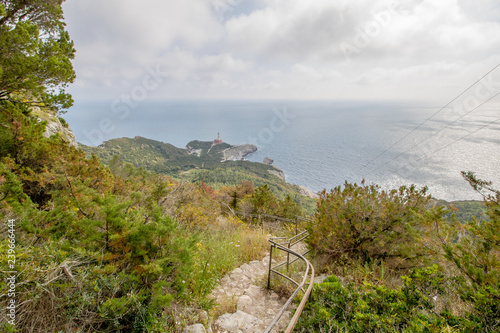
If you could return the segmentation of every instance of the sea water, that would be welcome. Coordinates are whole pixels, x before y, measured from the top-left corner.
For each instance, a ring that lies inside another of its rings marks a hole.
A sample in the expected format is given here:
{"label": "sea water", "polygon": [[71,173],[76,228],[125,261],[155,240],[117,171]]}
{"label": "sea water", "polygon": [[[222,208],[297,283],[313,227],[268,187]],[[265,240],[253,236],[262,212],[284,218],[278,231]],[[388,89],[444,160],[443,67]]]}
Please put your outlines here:
{"label": "sea water", "polygon": [[479,195],[473,191],[461,175],[460,171],[473,171],[482,179],[492,181],[500,190],[500,121],[496,121],[499,114],[496,108],[480,108],[464,116],[451,109],[441,109],[437,106],[425,106],[411,103],[332,101],[254,100],[173,100],[144,102],[125,108],[117,108],[113,101],[79,101],[65,116],[80,143],[94,146],[113,138],[141,136],[183,147],[191,140],[212,141],[220,133],[222,141],[232,144],[254,143],[260,149],[246,159],[261,162],[266,157],[273,159],[274,165],[284,170],[288,182],[308,187],[315,192],[336,187],[347,182],[376,183],[386,189],[407,185],[427,186],[434,197],[447,200],[480,199]]}

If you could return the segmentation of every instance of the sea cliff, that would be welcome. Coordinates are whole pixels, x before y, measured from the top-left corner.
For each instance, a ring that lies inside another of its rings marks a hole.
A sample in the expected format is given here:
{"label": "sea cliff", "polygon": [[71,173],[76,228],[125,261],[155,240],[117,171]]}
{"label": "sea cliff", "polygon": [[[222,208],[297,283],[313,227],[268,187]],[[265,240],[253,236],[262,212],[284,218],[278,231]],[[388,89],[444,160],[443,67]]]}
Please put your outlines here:
{"label": "sea cliff", "polygon": [[242,160],[248,155],[257,151],[258,149],[255,145],[251,144],[242,144],[244,145],[231,146],[233,147],[228,148],[223,151],[223,156],[224,154],[222,161],[233,161]]}

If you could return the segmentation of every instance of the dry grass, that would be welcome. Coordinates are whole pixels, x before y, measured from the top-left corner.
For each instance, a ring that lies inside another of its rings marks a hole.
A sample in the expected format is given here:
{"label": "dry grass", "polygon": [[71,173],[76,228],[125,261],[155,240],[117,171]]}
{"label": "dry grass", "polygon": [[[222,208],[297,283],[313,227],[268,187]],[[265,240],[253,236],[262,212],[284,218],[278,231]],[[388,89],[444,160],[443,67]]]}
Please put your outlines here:
{"label": "dry grass", "polygon": [[[271,279],[271,289],[279,295],[280,297],[289,298],[297,288],[297,285],[286,279],[276,274],[272,274]],[[301,283],[304,277],[306,267],[305,263],[299,260],[294,263],[290,265],[287,272],[286,265],[278,269],[281,273],[286,275],[295,281]],[[301,297],[302,293],[300,291],[297,297]],[[267,285],[267,278],[266,283]]]}
{"label": "dry grass", "polygon": [[241,227],[238,233],[233,239],[235,239],[239,246],[237,247],[238,251],[238,256],[240,264],[254,260],[260,260],[266,253],[268,251],[269,243],[266,236],[258,230],[246,227]]}
{"label": "dry grass", "polygon": [[234,296],[230,297],[226,297],[221,299],[209,312],[209,316],[212,318],[217,318],[226,313],[235,313],[237,310],[237,298]]}
{"label": "dry grass", "polygon": [[400,277],[406,273],[399,270],[395,270],[389,267],[387,267],[383,261],[379,261],[371,263],[365,263],[361,261],[356,261],[354,260],[343,266],[330,266],[330,274],[336,275],[344,284],[353,283],[356,285],[361,285],[364,283],[370,283],[376,285],[384,285],[390,288],[396,288],[401,287],[402,283]]}

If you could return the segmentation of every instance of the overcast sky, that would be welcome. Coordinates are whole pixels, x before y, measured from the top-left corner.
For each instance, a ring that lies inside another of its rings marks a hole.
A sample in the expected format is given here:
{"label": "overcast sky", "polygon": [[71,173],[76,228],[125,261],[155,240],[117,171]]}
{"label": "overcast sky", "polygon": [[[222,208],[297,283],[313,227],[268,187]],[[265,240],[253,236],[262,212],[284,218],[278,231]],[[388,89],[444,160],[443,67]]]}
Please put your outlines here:
{"label": "overcast sky", "polygon": [[368,0],[100,0],[67,0],[63,7],[68,29],[77,49],[75,64],[77,79],[70,89],[75,99],[114,99],[124,94],[147,94],[147,98],[243,98],[401,100],[447,102],[475,80],[500,63],[500,0],[406,0],[402,1]]}

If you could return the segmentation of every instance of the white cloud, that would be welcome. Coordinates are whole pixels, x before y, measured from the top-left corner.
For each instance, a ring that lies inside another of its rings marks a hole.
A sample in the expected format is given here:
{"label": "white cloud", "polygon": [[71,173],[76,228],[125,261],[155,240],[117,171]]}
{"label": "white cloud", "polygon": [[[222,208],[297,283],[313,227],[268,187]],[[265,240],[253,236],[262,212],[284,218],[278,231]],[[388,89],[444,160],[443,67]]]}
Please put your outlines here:
{"label": "white cloud", "polygon": [[158,59],[162,71],[169,73],[169,77],[177,80],[186,81],[191,79],[200,82],[200,81],[207,82],[229,77],[236,74],[248,72],[253,66],[251,62],[247,62],[242,60],[233,58],[230,54],[207,55],[197,56],[183,49],[177,48]]}
{"label": "white cloud", "polygon": [[[68,0],[64,7],[71,36],[75,39],[77,51],[76,67],[78,78],[72,93],[77,95],[116,94],[141,80],[146,67],[160,65],[169,75],[168,81],[157,94],[161,96],[205,97],[296,98],[413,98],[432,99],[455,92],[500,62],[500,7],[496,0],[479,0],[481,7],[472,0],[426,0],[378,1],[320,0],[259,0],[251,4],[238,0],[192,0],[188,1],[158,0],[133,1],[129,0]],[[354,46],[357,51],[347,56],[342,44]]]}
{"label": "white cloud", "polygon": [[244,15],[236,17],[226,22],[227,44],[231,49],[250,53],[257,57],[269,58],[276,61],[299,61],[315,59],[323,57],[326,50],[327,55],[330,49],[337,46],[346,29],[353,21],[352,12],[348,10],[346,5],[341,2],[321,1],[306,2],[298,0],[272,1],[269,7]]}
{"label": "white cloud", "polygon": [[139,47],[145,51],[160,51],[166,49],[176,44],[181,44],[193,48],[198,48],[217,39],[222,32],[219,22],[214,18],[208,3],[202,0],[181,1],[167,0],[149,0],[145,1],[123,0],[72,0],[65,7],[65,12],[68,19],[77,21],[83,29],[79,31],[79,37],[89,40],[104,40],[111,43],[115,46],[118,44],[130,49]]}
{"label": "white cloud", "polygon": [[[438,1],[426,1],[392,6],[386,2],[360,2],[343,2],[315,1],[305,6],[302,0],[275,0],[270,7],[230,19],[226,24],[227,36],[227,45],[236,52],[247,52],[258,58],[270,59],[276,61],[319,61],[333,64],[344,58],[340,45],[345,42],[359,49],[358,41],[368,38],[368,45],[359,52],[359,57],[374,60],[403,57],[407,62],[425,58],[432,58],[436,56],[455,58],[476,51],[482,52],[497,48],[500,42],[500,27],[499,23],[477,22],[470,19],[455,0]],[[375,33],[370,33],[370,28],[375,29]]]}

